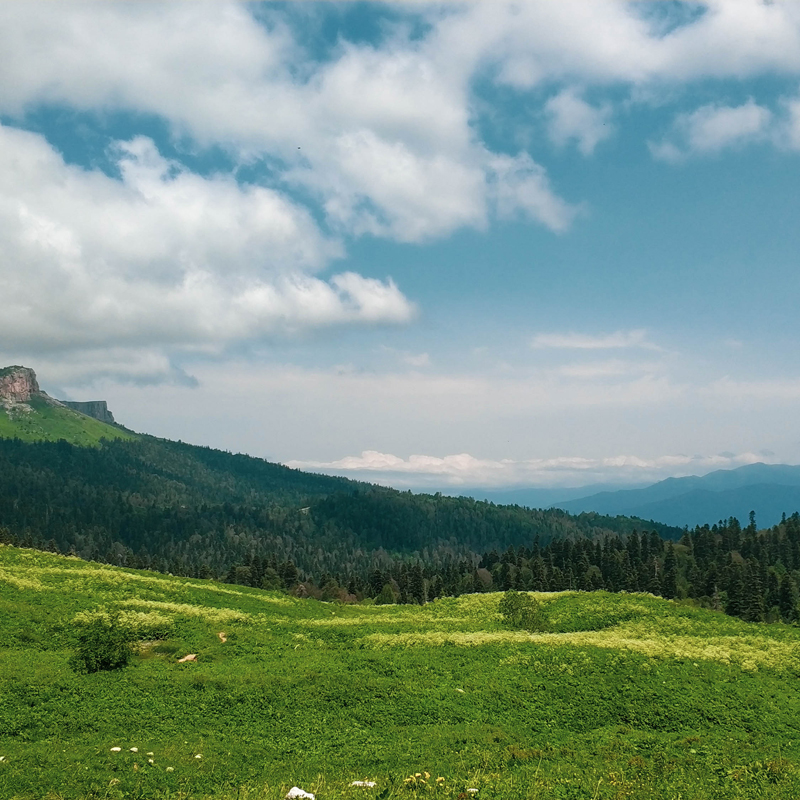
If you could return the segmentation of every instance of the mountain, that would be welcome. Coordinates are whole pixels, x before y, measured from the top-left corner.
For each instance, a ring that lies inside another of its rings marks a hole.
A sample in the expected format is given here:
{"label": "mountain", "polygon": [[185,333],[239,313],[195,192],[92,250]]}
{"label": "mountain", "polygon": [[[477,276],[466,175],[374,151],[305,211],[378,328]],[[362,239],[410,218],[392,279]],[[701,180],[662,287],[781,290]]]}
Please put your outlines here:
{"label": "mountain", "polygon": [[465,488],[456,489],[450,488],[442,489],[442,493],[457,496],[464,496],[486,501],[501,505],[518,505],[530,508],[547,508],[555,506],[560,508],[562,503],[572,500],[586,497],[587,493],[612,492],[626,488],[630,488],[630,484],[595,484],[588,486],[565,488],[529,488],[507,489]]}
{"label": "mountain", "polygon": [[760,526],[770,526],[778,523],[783,513],[789,514],[800,508],[800,466],[757,463],[732,470],[719,470],[702,477],[695,476],[667,479],[648,487],[599,493],[558,503],[558,507],[571,513],[593,511],[603,514],[635,516],[677,526],[711,524],[733,516],[745,522],[753,510]]}
{"label": "mountain", "polygon": [[[0,437],[15,438],[28,442],[65,440],[78,445],[95,446],[103,439],[135,439],[132,433],[112,424],[113,419],[104,402],[88,404],[95,413],[85,414],[86,409],[73,408],[51,397],[40,389],[35,373],[32,369],[21,366],[11,366],[0,369]],[[107,413],[104,418],[96,418],[102,409]]]}

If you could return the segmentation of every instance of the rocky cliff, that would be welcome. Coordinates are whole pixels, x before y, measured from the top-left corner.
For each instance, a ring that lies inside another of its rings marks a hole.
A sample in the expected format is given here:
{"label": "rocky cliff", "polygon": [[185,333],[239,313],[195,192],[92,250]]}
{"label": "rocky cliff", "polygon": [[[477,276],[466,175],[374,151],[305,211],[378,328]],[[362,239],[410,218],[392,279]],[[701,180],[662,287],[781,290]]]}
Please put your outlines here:
{"label": "rocky cliff", "polygon": [[32,369],[20,366],[11,366],[0,369],[0,401],[4,401],[6,405],[29,402],[33,397],[42,394],[37,381],[35,373]]}
{"label": "rocky cliff", "polygon": [[59,401],[66,407],[83,414],[108,424],[116,424],[113,415],[108,409],[106,401],[87,401],[83,402],[65,401]]}
{"label": "rocky cliff", "polygon": [[116,424],[113,415],[108,409],[106,401],[73,402],[69,401],[59,401],[52,398],[40,389],[34,370],[23,366],[11,366],[0,369],[0,407],[13,414],[28,413],[32,410],[28,404],[32,400],[39,399],[52,406],[63,406],[108,424]]}

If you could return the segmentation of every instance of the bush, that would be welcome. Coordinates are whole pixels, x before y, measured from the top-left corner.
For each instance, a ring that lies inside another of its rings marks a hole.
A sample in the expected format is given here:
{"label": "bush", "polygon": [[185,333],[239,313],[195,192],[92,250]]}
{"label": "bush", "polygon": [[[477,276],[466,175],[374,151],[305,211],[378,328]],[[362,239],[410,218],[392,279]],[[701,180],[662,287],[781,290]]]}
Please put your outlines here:
{"label": "bush", "polygon": [[121,668],[127,665],[133,652],[133,631],[121,622],[119,611],[106,615],[98,614],[84,624],[78,631],[76,648],[69,663],[75,671],[91,673]]}
{"label": "bush", "polygon": [[521,593],[510,589],[503,596],[499,605],[499,610],[505,624],[512,628],[533,631],[544,631],[548,627],[546,618],[538,601],[526,593]]}

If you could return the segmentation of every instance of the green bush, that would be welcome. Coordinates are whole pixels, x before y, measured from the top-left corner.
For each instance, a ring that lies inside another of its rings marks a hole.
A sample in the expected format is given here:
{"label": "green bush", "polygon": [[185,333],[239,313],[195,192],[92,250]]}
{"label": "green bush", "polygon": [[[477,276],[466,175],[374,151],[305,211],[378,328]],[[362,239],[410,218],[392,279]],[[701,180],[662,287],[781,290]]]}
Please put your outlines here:
{"label": "green bush", "polygon": [[98,615],[88,621],[80,627],[76,637],[77,641],[75,651],[70,661],[72,668],[77,671],[90,673],[121,668],[127,665],[133,652],[133,631],[121,622],[119,611],[106,615]]}
{"label": "green bush", "polygon": [[503,596],[499,605],[499,610],[505,624],[512,628],[533,631],[544,631],[548,627],[546,618],[538,601],[527,593],[521,593],[514,590],[508,590]]}

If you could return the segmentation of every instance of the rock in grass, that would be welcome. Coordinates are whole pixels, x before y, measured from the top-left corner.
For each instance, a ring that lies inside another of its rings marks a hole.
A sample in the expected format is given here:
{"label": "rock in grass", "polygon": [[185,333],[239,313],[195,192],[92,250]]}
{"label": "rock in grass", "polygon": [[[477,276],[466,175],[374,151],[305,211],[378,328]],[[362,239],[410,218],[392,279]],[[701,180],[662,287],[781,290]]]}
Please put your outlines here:
{"label": "rock in grass", "polygon": [[307,792],[298,787],[293,786],[285,796],[285,800],[315,800],[315,796],[313,793]]}

